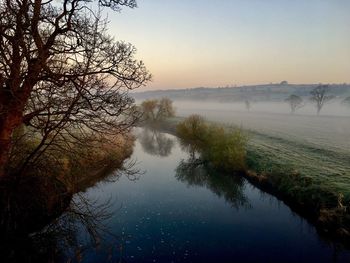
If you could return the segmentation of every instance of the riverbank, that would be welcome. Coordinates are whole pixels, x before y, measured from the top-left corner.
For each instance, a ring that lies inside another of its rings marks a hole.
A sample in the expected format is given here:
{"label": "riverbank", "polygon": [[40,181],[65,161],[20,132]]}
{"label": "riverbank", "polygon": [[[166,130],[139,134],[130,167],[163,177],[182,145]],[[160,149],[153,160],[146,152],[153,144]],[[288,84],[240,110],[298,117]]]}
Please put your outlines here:
{"label": "riverbank", "polygon": [[[317,229],[320,234],[328,238],[339,240],[343,243],[349,245],[350,235],[350,215],[347,209],[350,198],[349,192],[350,186],[350,181],[348,156],[342,155],[320,148],[318,149],[306,144],[305,145],[291,142],[286,139],[255,132],[256,131],[246,130],[249,140],[247,146],[247,167],[242,174],[245,177],[258,188],[274,195],[284,202],[296,212],[309,220]],[[176,134],[176,125],[181,122],[185,118],[172,118],[159,127],[161,129],[172,134]],[[233,129],[232,125],[223,125],[227,129]]]}
{"label": "riverbank", "polygon": [[246,174],[247,178],[252,182],[260,186],[263,190],[276,195],[296,211],[310,220],[321,234],[349,243],[350,233],[350,215],[348,209],[350,197],[349,191],[350,187],[350,154],[337,152],[305,143],[306,144],[291,141],[282,137],[271,136],[253,131],[248,131],[251,137],[250,141],[247,148],[247,165],[249,169]]}
{"label": "riverbank", "polygon": [[[46,176],[35,174],[34,170],[26,176],[15,178],[6,178],[0,181],[0,251],[3,259],[7,262],[57,262],[60,255],[60,249],[64,242],[69,240],[69,235],[65,233],[66,229],[61,230],[58,222],[61,215],[72,214],[73,219],[68,220],[67,225],[61,226],[68,229],[73,220],[79,220],[80,216],[84,220],[93,220],[93,216],[89,215],[84,218],[86,211],[77,211],[74,199],[75,194],[83,192],[99,182],[109,178],[115,170],[124,168],[125,161],[132,154],[135,138],[131,135],[116,137],[105,144],[101,144],[93,150],[82,147],[79,152],[75,151],[75,156],[70,153],[59,156],[61,161],[64,165],[58,167],[47,167],[51,172]],[[87,222],[81,222],[82,226]],[[67,236],[61,236],[64,232]]]}

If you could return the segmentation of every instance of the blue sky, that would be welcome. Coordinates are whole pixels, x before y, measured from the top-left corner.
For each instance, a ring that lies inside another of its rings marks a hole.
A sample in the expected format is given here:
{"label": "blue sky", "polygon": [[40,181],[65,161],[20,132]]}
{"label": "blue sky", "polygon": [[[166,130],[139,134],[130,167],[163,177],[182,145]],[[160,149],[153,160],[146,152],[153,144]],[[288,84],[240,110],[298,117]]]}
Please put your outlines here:
{"label": "blue sky", "polygon": [[199,0],[138,0],[138,9],[124,9],[119,13],[107,12],[110,22],[110,32],[118,40],[124,40],[135,45],[138,50],[137,57],[143,60],[153,75],[153,81],[145,89],[186,88],[202,86],[218,86],[278,82],[285,79],[292,83],[337,83],[350,82],[350,0],[219,0],[215,1]]}

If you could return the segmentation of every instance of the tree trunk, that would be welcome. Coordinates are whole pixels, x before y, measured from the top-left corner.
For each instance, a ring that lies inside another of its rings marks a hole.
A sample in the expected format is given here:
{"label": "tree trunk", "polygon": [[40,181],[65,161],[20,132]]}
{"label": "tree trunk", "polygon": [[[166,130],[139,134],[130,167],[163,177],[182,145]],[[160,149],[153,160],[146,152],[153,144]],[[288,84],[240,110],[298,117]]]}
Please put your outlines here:
{"label": "tree trunk", "polygon": [[320,115],[320,112],[322,107],[318,107],[317,110],[317,115]]}
{"label": "tree trunk", "polygon": [[22,116],[22,112],[15,109],[6,109],[6,113],[3,113],[1,117],[0,118],[0,178],[2,178],[6,175],[6,171],[12,146],[12,136],[14,131],[21,123]]}

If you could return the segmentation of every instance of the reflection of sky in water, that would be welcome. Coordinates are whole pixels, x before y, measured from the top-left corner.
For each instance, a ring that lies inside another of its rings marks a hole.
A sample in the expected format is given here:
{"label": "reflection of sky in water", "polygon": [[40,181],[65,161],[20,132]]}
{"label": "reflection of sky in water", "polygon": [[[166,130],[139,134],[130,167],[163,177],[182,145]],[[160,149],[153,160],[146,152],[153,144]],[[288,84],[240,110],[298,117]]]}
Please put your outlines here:
{"label": "reflection of sky in water", "polygon": [[[111,211],[116,211],[114,215],[108,222],[112,232],[119,237],[117,243],[107,235],[100,248],[96,250],[86,252],[86,262],[99,262],[111,259],[118,262],[121,256],[126,262],[230,262],[234,260],[238,262],[246,261],[267,262],[328,262],[332,260],[333,249],[320,241],[314,229],[299,217],[293,214],[288,207],[269,195],[262,193],[244,180],[239,187],[250,205],[234,208],[230,203],[207,188],[196,185],[188,186],[187,182],[180,182],[175,177],[175,171],[181,159],[187,159],[187,154],[175,143],[170,156],[162,157],[145,153],[140,143],[136,142],[133,158],[138,160],[138,168],[147,172],[137,181],[131,181],[124,177],[113,183],[101,183],[87,192],[88,196],[99,198],[100,202],[111,197],[114,201]],[[339,259],[350,259],[350,254],[340,254]]]}

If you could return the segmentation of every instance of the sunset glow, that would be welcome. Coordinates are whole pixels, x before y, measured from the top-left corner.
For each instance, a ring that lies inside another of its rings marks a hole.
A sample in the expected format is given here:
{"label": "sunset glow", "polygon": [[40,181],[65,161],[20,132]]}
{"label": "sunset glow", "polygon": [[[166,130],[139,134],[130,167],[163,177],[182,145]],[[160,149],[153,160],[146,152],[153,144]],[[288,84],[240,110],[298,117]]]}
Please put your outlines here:
{"label": "sunset glow", "polygon": [[110,31],[115,37],[134,44],[138,50],[137,56],[143,60],[153,75],[153,80],[145,89],[187,88],[202,86],[219,86],[279,82],[284,79],[292,83],[337,83],[350,82],[350,1],[342,0],[312,0],[308,1],[300,0],[293,1],[279,0],[259,1],[227,0],[218,2],[193,0],[193,1],[146,0],[138,2],[139,9],[125,9],[118,13],[108,13],[111,24]]}

